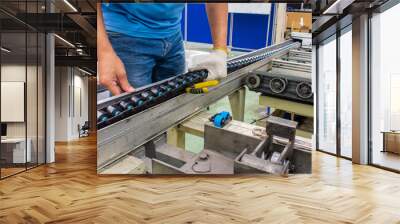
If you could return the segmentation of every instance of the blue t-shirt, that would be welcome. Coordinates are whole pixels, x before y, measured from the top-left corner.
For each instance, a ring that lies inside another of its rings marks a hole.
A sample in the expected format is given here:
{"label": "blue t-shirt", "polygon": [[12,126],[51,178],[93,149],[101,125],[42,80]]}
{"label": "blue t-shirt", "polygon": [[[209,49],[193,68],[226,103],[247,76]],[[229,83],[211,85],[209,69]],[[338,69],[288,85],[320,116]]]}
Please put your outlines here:
{"label": "blue t-shirt", "polygon": [[165,38],[173,35],[180,31],[181,27],[180,23],[184,7],[184,3],[159,3],[155,4],[151,3],[103,3],[102,8],[104,23],[107,31],[116,32],[135,37],[152,38]]}

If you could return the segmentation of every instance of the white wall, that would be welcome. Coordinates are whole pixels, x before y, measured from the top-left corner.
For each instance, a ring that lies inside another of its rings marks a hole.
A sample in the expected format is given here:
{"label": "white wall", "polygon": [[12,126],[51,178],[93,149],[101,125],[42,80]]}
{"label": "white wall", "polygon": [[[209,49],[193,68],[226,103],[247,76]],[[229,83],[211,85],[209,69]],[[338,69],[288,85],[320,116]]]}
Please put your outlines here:
{"label": "white wall", "polygon": [[[2,65],[1,68],[1,81],[14,81],[25,82],[25,65],[11,64],[7,65]],[[7,123],[7,137],[25,137],[25,123],[23,122],[11,122]]]}
{"label": "white wall", "polygon": [[[44,155],[45,145],[44,138],[45,132],[44,128],[45,124],[44,109],[44,83],[43,81],[44,75],[40,66],[32,65],[25,66],[25,64],[18,64],[3,64],[1,67],[1,81],[10,82],[24,82],[26,86],[26,107],[25,102],[21,109],[24,114],[26,109],[26,120],[21,122],[6,122],[7,126],[7,138],[25,138],[26,135],[29,140],[30,146],[32,153],[32,161],[35,162],[37,157],[40,163],[44,163]],[[1,110],[6,110],[10,108],[1,108]],[[24,94],[23,89],[21,94]],[[8,96],[2,96],[3,98]],[[36,156],[38,152],[39,156]]]}
{"label": "white wall", "polygon": [[24,106],[25,98],[25,82],[9,82],[1,81],[1,118],[1,122],[24,122],[24,110],[25,104]]}
{"label": "white wall", "polygon": [[[77,129],[78,124],[83,125],[85,121],[88,121],[88,104],[89,106],[88,99],[88,78],[80,75],[83,74],[79,72],[77,76],[76,72],[74,76],[74,81],[73,85],[74,85],[73,91],[74,96],[71,96],[74,101],[72,104],[74,104],[74,107],[72,109],[72,118],[71,122],[72,132],[71,131],[72,138],[78,138],[79,136],[78,127]],[[76,69],[75,72],[77,71]]]}
{"label": "white wall", "polygon": [[79,137],[78,128],[78,124],[83,125],[88,119],[88,78],[84,76],[80,71],[75,68],[67,67],[56,67],[56,80],[55,87],[56,85],[55,98],[55,127],[56,131],[55,136],[55,141],[68,141],[76,139]]}
{"label": "white wall", "polygon": [[67,141],[68,139],[69,127],[68,123],[69,111],[69,104],[68,102],[69,98],[68,93],[69,95],[69,90],[68,90],[70,82],[69,80],[68,69],[67,67],[56,67],[55,70],[55,141]]}
{"label": "white wall", "polygon": [[[25,63],[24,65],[14,64],[6,64],[1,66],[1,81],[18,82],[26,82],[25,77],[27,68],[28,75],[34,72],[36,73],[36,68],[32,66],[25,67]],[[25,122],[7,122],[7,136],[10,137],[25,137]],[[28,96],[29,98],[29,92],[28,94],[27,92]],[[28,118],[28,120],[32,120],[30,119]]]}
{"label": "white wall", "polygon": [[229,13],[237,13],[254,14],[258,14],[269,15],[271,11],[271,4],[267,3],[251,3],[253,4],[245,3],[229,3],[228,5],[228,9]]}

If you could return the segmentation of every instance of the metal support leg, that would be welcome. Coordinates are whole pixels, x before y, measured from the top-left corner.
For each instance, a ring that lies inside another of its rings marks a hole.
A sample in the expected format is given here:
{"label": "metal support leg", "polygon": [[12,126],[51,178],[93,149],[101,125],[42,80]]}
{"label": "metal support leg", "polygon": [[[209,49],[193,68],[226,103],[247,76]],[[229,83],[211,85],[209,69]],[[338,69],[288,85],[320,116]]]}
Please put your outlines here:
{"label": "metal support leg", "polygon": [[169,129],[167,133],[167,143],[171,145],[175,146],[179,148],[185,149],[185,132],[184,132],[180,130],[179,131],[179,127],[176,127]]}
{"label": "metal support leg", "polygon": [[245,91],[246,91],[244,87],[241,88],[235,92],[233,94],[229,95],[229,99],[231,107],[233,119],[236,120],[240,121],[244,121],[244,117],[245,101]]}
{"label": "metal support leg", "polygon": [[155,141],[150,141],[148,142],[144,145],[145,149],[145,156],[149,158],[156,158],[156,148],[154,142]]}

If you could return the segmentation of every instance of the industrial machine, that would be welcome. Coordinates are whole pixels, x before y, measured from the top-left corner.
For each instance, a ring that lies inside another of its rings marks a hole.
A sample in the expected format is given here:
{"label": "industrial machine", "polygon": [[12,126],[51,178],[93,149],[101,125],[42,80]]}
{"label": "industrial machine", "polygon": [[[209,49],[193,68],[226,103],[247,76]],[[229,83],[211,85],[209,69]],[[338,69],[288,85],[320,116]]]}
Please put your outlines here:
{"label": "industrial machine", "polygon": [[[297,38],[302,40],[302,47],[295,49],[290,49],[289,53],[279,58],[274,58],[271,63],[265,65],[250,72],[246,79],[246,84],[249,90],[261,93],[259,97],[259,104],[266,108],[265,112],[284,118],[298,121],[297,135],[307,138],[312,138],[313,134],[313,118],[314,114],[313,110],[314,98],[311,75],[312,73],[312,58],[311,35],[306,33],[291,33]],[[265,125],[265,121],[257,121],[257,125]]]}
{"label": "industrial machine", "polygon": [[205,139],[204,148],[201,152],[197,154],[184,150],[172,145],[167,144],[165,135],[162,135],[140,147],[132,155],[143,160],[147,168],[147,173],[158,174],[227,174],[256,173],[268,173],[280,175],[287,175],[290,173],[311,173],[311,153],[306,149],[310,146],[303,142],[295,140],[296,122],[271,116],[267,120],[266,132],[260,135],[253,133],[256,130],[260,130],[260,128],[252,125],[237,121],[231,121],[221,128],[217,127],[211,122],[205,123],[204,141]]}
{"label": "industrial machine", "polygon": [[264,95],[280,98],[291,100],[291,101],[313,105],[313,94],[311,80],[311,71],[312,67],[311,62],[311,49],[293,49],[295,50],[290,50],[287,56],[277,59],[273,59],[271,66],[264,66],[254,71],[250,72],[246,79],[246,84],[249,89],[258,92],[260,92]]}
{"label": "industrial machine", "polygon": [[311,77],[303,78],[298,76],[293,76],[286,74],[282,73],[278,73],[272,70],[268,72],[262,71],[257,71],[251,72],[249,76],[246,79],[246,84],[250,90],[260,92],[265,95],[291,100],[297,102],[313,105],[313,94],[311,82]]}
{"label": "industrial machine", "polygon": [[228,77],[222,80],[219,85],[208,88],[206,92],[198,94],[186,93],[188,89],[207,78],[207,71],[203,70],[187,73],[137,89],[135,93],[126,93],[99,101],[97,121],[98,157],[97,162],[99,174],[128,156],[133,156],[143,162],[145,168],[141,169],[144,173],[159,174],[228,174],[253,172],[269,173],[283,175],[290,173],[309,173],[311,169],[311,154],[309,150],[310,146],[295,140],[296,122],[274,117],[267,118],[267,124],[265,133],[260,135],[243,133],[244,127],[250,133],[259,127],[228,119],[227,114],[221,114],[213,119],[218,121],[221,125],[217,127],[211,121],[205,124],[205,145],[203,150],[197,154],[186,151],[166,143],[166,131],[198,113],[213,103],[243,87],[250,72],[271,63],[274,59],[287,56],[290,51],[301,47],[301,41],[295,40],[288,41],[230,59],[227,63]]}

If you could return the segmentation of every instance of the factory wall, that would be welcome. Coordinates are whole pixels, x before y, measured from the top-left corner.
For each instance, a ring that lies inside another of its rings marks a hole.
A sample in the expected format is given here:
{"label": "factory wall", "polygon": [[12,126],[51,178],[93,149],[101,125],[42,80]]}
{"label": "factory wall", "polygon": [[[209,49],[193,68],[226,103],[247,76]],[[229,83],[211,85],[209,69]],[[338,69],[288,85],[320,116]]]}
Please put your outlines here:
{"label": "factory wall", "polygon": [[55,141],[69,141],[79,138],[78,125],[83,125],[85,121],[88,121],[88,77],[83,75],[80,71],[75,68],[69,67],[56,67],[56,78],[55,83],[56,87],[55,98],[55,122],[56,126]]}
{"label": "factory wall", "polygon": [[[249,51],[271,45],[273,42],[273,32],[275,12],[275,4],[260,3],[251,5],[246,7],[249,4],[237,3],[233,3],[229,5],[228,28],[228,34],[227,41],[229,46],[236,50],[240,50]],[[212,42],[207,16],[205,8],[205,4],[187,4],[182,16],[182,33],[186,41],[193,42],[206,43],[211,44]]]}

